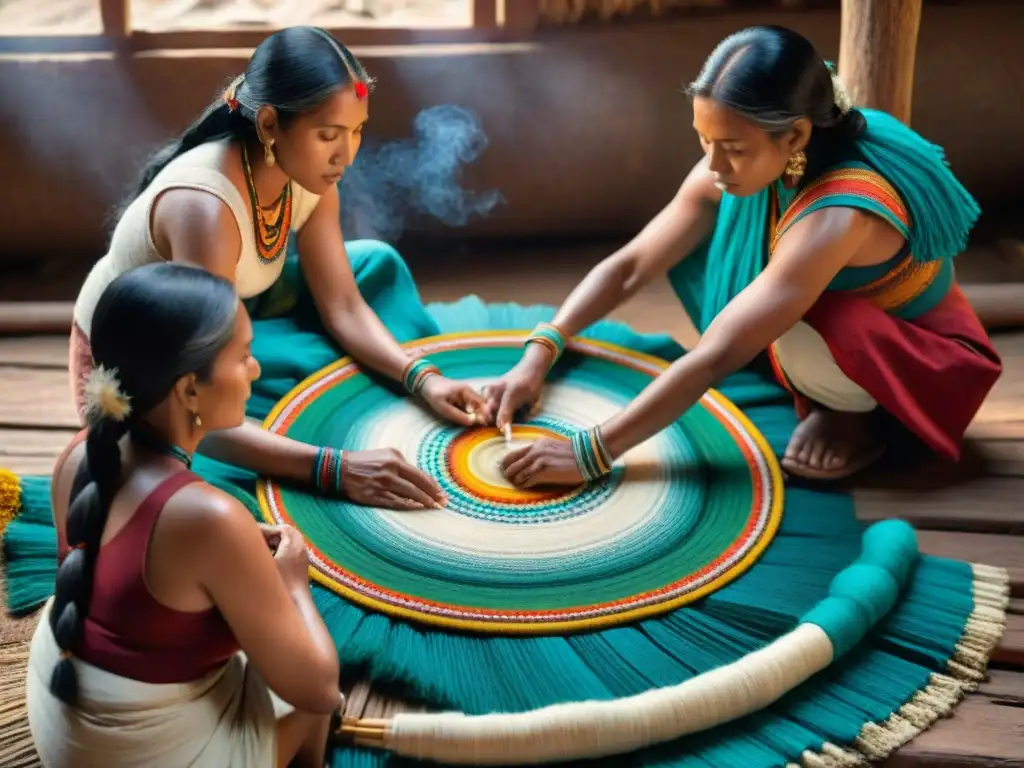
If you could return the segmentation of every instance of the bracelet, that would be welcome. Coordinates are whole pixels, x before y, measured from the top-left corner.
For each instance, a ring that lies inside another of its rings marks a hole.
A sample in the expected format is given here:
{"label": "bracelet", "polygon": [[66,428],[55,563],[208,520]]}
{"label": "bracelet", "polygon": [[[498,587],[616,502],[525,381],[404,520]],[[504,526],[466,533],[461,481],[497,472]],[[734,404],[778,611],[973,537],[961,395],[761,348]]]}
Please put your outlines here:
{"label": "bracelet", "polygon": [[564,351],[567,341],[565,335],[555,325],[543,322],[538,324],[524,343],[524,347],[532,343],[536,343],[548,349],[552,354],[552,365],[557,361]]}
{"label": "bracelet", "polygon": [[440,371],[438,367],[432,363],[426,358],[420,358],[410,362],[403,371],[402,376],[402,381],[405,388],[411,395],[417,395],[422,388],[427,378],[432,375],[440,375]]}
{"label": "bracelet", "polygon": [[578,468],[586,482],[592,482],[603,477],[611,472],[612,460],[604,441],[600,426],[596,426],[588,430],[575,433],[570,440]]}
{"label": "bracelet", "polygon": [[311,483],[320,493],[327,492],[341,496],[344,467],[346,457],[344,451],[325,446],[319,448],[311,475]]}

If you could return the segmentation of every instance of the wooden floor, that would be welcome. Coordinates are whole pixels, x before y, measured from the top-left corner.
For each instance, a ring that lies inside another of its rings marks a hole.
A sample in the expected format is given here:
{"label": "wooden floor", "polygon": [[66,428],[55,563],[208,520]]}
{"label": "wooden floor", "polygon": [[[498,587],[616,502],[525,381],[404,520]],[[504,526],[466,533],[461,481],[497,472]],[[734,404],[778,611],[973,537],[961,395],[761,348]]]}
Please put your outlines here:
{"label": "wooden floor", "polygon": [[[1011,571],[1013,598],[1007,631],[993,661],[990,680],[958,707],[954,716],[937,724],[885,763],[892,767],[926,766],[951,768],[1024,766],[1024,466],[1024,332],[994,336],[1006,367],[1005,374],[971,427],[968,455],[956,470],[921,471],[913,476],[875,474],[858,481],[854,490],[859,518],[865,521],[901,516],[918,527],[922,548],[929,553],[1006,567]],[[0,464],[21,473],[49,473],[55,458],[78,425],[71,404],[66,370],[67,348],[65,337],[0,338]],[[413,265],[425,300],[449,300],[474,292],[489,300],[556,304],[608,246],[599,247],[482,258],[470,251],[440,267],[428,260]],[[643,331],[673,332],[684,345],[693,344],[694,332],[666,284],[650,287],[615,315]],[[348,715],[380,717],[399,706],[359,685],[349,696]],[[0,616],[0,644],[25,643],[34,627],[34,618],[15,621]],[[27,297],[10,281],[0,292],[0,299]],[[69,299],[66,289],[46,288],[42,299]]]}

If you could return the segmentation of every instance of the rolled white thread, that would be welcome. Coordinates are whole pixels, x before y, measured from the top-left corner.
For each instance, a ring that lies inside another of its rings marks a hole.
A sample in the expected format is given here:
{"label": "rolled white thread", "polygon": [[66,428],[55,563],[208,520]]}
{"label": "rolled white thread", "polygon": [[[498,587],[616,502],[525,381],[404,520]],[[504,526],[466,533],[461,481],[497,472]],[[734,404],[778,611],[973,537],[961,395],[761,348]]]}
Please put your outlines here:
{"label": "rolled white thread", "polygon": [[772,703],[833,662],[833,646],[826,633],[817,625],[805,623],[768,645],[733,662],[681,683],[614,700],[563,703],[521,713],[468,716],[462,713],[401,713],[391,719],[385,738],[385,747],[399,755],[454,764],[499,765],[556,762],[618,755],[714,727],[759,710]]}

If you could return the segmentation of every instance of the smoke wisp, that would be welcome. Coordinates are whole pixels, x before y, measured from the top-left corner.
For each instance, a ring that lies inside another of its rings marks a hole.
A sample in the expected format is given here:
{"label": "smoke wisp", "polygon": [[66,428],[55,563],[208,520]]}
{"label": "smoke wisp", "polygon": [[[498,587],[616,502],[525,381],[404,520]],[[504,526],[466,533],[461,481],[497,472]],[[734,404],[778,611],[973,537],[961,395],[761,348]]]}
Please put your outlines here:
{"label": "smoke wisp", "polygon": [[463,227],[475,216],[486,216],[505,198],[496,190],[477,192],[463,189],[461,176],[464,167],[476,160],[489,143],[477,116],[470,110],[455,105],[441,105],[422,110],[413,121],[413,138],[385,142],[365,140],[353,165],[347,169],[339,187],[342,213],[342,226],[346,239],[371,238],[395,242],[408,224],[422,217],[431,217],[450,227]]}

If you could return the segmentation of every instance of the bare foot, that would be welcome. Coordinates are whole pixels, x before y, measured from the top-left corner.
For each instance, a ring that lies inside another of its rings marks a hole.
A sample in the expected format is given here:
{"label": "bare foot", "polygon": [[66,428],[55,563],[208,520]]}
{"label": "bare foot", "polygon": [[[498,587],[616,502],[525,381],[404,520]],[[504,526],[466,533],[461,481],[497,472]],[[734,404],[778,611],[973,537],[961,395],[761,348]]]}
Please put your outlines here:
{"label": "bare foot", "polygon": [[868,414],[837,412],[816,405],[811,412],[795,429],[781,463],[783,468],[790,474],[813,479],[838,479],[851,475],[879,459],[884,447],[873,432]]}

